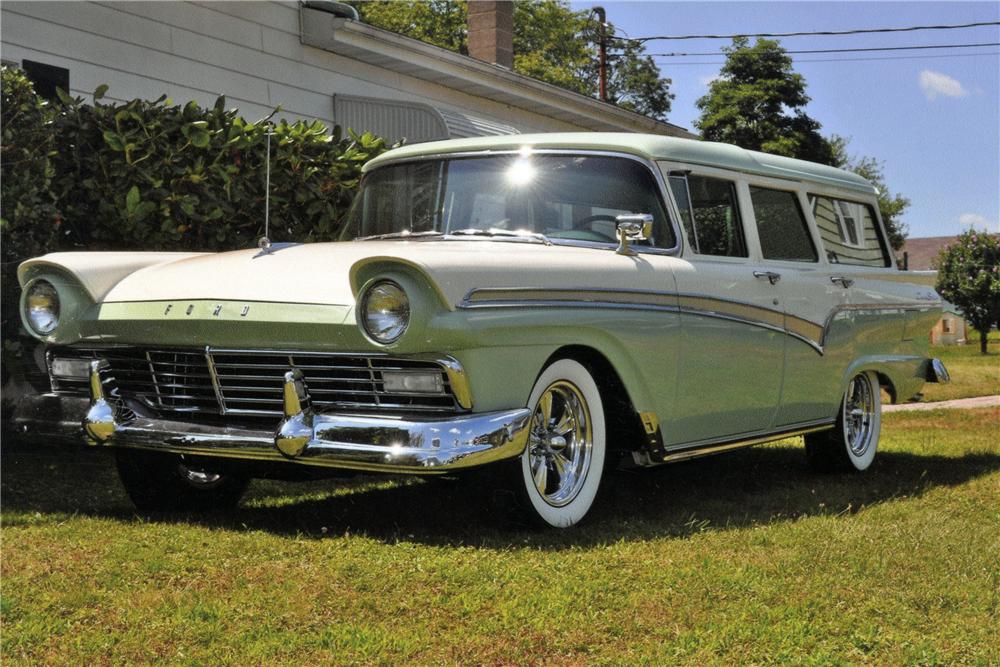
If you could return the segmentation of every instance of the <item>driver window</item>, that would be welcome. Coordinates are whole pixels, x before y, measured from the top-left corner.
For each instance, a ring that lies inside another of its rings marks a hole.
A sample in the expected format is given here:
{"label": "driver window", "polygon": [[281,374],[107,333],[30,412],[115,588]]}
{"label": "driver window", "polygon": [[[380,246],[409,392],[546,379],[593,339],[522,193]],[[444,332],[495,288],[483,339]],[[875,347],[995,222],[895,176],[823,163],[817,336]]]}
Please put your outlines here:
{"label": "driver window", "polygon": [[669,180],[681,217],[682,223],[690,245],[696,254],[735,257],[748,257],[737,200],[736,185],[732,181],[688,174],[680,176],[671,175]]}

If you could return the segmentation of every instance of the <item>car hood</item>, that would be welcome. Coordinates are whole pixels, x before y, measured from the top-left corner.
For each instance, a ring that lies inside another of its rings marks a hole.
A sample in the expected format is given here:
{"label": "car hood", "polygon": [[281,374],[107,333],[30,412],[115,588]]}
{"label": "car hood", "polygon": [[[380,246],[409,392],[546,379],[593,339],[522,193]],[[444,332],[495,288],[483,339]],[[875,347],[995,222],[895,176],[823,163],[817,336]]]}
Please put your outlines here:
{"label": "car hood", "polygon": [[[411,265],[425,275],[446,306],[453,309],[471,290],[482,287],[534,287],[565,288],[580,287],[581,271],[600,276],[601,287],[629,287],[635,273],[635,258],[624,257],[608,250],[481,239],[437,241],[375,241],[277,245],[268,254],[255,249],[212,254],[153,256],[149,265],[126,274],[110,288],[88,284],[102,275],[100,264],[120,262],[122,253],[74,254],[75,261],[63,266],[78,277],[98,301],[103,303],[211,299],[217,300],[344,305],[354,305],[356,287],[352,279],[359,269],[372,263]],[[40,259],[59,265],[57,254]]]}

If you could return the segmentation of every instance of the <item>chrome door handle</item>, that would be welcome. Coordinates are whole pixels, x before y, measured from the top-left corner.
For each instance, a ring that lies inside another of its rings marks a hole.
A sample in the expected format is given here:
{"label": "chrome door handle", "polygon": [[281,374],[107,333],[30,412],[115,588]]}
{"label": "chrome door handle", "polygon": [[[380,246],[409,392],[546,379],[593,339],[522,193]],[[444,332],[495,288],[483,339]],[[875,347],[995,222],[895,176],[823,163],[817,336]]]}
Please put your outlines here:
{"label": "chrome door handle", "polygon": [[843,276],[832,276],[830,279],[831,283],[838,284],[838,283],[845,289],[850,287],[854,282],[854,280]]}
{"label": "chrome door handle", "polygon": [[781,275],[777,273],[768,271],[754,271],[753,276],[758,279],[767,279],[771,285],[775,285],[780,279]]}

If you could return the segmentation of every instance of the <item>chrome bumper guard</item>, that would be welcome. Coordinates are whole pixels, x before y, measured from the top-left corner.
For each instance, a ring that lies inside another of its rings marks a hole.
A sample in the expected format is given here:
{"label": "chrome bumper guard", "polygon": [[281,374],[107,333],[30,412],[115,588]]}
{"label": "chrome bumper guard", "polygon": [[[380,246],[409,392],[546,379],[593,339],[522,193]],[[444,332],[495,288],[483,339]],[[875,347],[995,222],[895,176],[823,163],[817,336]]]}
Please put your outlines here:
{"label": "chrome bumper guard", "polygon": [[61,439],[84,439],[88,444],[138,448],[194,455],[250,460],[290,461],[308,465],[382,472],[434,474],[476,466],[518,456],[526,446],[531,411],[523,409],[437,418],[334,414],[314,411],[301,372],[294,368],[285,373],[283,389],[283,418],[274,431],[243,429],[223,425],[195,424],[147,416],[129,406],[120,398],[114,378],[108,377],[106,360],[91,361],[89,376],[90,399],[56,394],[25,397],[14,416],[15,427],[25,435]]}

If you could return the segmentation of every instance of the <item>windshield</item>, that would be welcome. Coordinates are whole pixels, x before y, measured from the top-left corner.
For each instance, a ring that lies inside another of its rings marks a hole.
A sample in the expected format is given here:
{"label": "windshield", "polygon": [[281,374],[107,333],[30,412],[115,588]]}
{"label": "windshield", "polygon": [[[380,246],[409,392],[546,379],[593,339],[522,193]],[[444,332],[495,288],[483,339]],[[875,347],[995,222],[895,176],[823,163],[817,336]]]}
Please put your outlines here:
{"label": "windshield", "polygon": [[654,219],[653,235],[641,244],[667,248],[675,246],[675,239],[651,171],[636,160],[604,156],[516,155],[447,159],[401,163],[378,168],[366,176],[349,214],[341,239],[346,240],[385,235],[416,234],[433,237],[436,233],[511,237],[513,232],[544,235],[547,239],[617,244],[615,216],[648,212]]}

